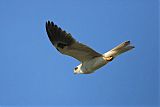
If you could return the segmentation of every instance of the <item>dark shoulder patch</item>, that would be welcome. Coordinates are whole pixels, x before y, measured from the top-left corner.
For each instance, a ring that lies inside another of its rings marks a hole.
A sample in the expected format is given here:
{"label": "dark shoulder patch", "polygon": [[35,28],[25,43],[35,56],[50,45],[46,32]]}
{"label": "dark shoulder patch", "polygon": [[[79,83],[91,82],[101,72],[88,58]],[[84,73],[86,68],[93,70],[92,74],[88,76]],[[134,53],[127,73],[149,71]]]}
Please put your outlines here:
{"label": "dark shoulder patch", "polygon": [[67,44],[59,43],[58,42],[57,47],[58,47],[62,49],[66,46],[67,46]]}

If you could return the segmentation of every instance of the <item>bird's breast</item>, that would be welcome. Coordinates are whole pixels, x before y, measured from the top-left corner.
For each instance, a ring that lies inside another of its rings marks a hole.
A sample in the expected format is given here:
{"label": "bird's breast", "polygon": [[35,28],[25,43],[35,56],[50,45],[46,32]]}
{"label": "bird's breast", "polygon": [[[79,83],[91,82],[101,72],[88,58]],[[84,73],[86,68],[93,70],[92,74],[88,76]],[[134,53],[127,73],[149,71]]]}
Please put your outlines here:
{"label": "bird's breast", "polygon": [[91,73],[98,69],[99,68],[103,66],[107,63],[105,59],[102,57],[95,57],[97,58],[93,58],[92,60],[87,61],[82,64],[84,69],[85,69],[85,73]]}

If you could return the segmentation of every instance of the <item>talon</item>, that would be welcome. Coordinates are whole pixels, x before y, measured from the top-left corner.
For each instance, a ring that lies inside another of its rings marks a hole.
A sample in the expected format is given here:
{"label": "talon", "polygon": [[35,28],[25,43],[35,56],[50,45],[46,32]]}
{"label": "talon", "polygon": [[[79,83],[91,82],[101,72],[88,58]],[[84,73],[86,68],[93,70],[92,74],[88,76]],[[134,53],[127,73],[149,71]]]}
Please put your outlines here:
{"label": "talon", "polygon": [[110,57],[106,57],[107,62],[108,61],[112,61],[113,59],[113,57],[111,55]]}

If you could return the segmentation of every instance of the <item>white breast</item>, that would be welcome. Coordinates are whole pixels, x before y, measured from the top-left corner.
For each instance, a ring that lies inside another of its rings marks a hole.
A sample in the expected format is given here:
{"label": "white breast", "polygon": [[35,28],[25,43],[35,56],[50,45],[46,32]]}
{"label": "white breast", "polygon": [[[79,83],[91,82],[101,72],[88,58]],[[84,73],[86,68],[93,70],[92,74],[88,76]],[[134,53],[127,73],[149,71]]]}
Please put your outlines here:
{"label": "white breast", "polygon": [[103,66],[107,63],[106,60],[102,57],[97,57],[93,59],[85,62],[82,64],[82,68],[81,68],[83,71],[83,73],[91,73],[95,71],[97,69]]}

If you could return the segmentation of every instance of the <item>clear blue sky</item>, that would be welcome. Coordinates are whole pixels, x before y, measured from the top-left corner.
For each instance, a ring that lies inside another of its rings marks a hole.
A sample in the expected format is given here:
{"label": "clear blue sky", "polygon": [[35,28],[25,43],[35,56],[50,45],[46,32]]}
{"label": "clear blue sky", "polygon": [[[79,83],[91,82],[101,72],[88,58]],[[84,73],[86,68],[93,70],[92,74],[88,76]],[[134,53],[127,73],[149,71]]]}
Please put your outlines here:
{"label": "clear blue sky", "polygon": [[[158,0],[42,0],[0,0],[0,79],[0,105],[4,106],[8,105],[21,106],[66,106],[81,106],[86,105],[86,107],[95,105],[96,106],[106,106],[110,107],[129,106],[133,107],[138,106],[146,107],[147,105],[153,107],[158,104]],[[133,50],[120,56],[107,65],[102,68],[97,70],[94,74],[86,75],[74,75],[73,70],[79,63],[78,61],[70,57],[62,55],[53,47],[48,38],[45,29],[45,22],[49,20],[53,21],[62,28],[69,32],[79,41],[86,44],[101,53],[104,53],[125,40],[130,40],[137,47]]]}

